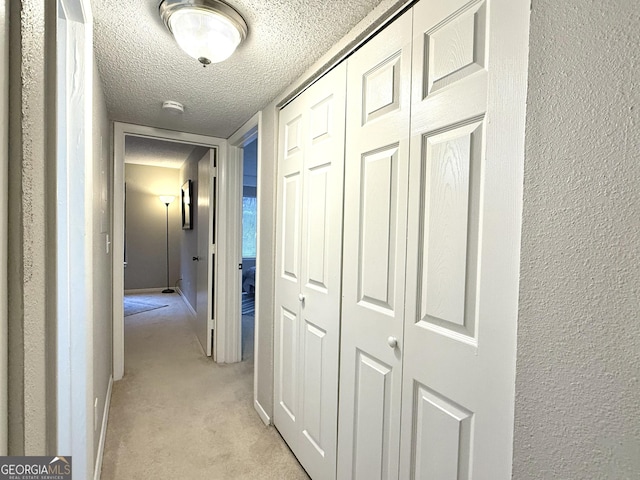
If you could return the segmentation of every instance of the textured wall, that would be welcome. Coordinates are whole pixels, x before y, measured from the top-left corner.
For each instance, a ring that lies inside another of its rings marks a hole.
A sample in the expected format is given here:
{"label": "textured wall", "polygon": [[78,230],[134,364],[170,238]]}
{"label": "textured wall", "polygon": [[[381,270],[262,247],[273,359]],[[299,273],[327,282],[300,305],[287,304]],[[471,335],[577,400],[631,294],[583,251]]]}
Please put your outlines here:
{"label": "textured wall", "polygon": [[[194,310],[196,310],[197,280],[197,263],[192,260],[193,257],[198,255],[197,233],[199,227],[197,215],[198,183],[198,162],[205,155],[209,155],[209,149],[195,149],[192,153],[185,161],[180,171],[180,186],[188,179],[192,179],[192,196],[193,230],[183,230],[180,235],[180,256],[181,260],[180,265],[181,279],[179,286],[182,292]],[[205,228],[209,228],[205,224]]]}
{"label": "textured wall", "polygon": [[273,414],[273,364],[274,293],[275,251],[274,233],[275,229],[275,191],[277,151],[276,146],[277,130],[276,125],[277,117],[274,103],[262,112],[262,123],[259,133],[260,157],[258,167],[258,177],[259,183],[257,191],[259,205],[257,258],[256,273],[256,286],[259,290],[256,297],[255,340],[258,350],[258,355],[254,364],[256,378],[254,395],[259,405],[270,418]]}
{"label": "textured wall", "polygon": [[55,316],[54,296],[48,294],[55,285],[55,244],[52,233],[55,226],[55,130],[48,127],[54,123],[55,77],[54,65],[50,60],[55,58],[55,3],[42,0],[24,0],[10,3],[10,39],[9,194],[8,211],[9,233],[8,243],[9,375],[9,453],[13,455],[43,455],[51,452],[55,439],[55,364],[50,359],[54,355],[55,325],[46,320]]}
{"label": "textured wall", "polygon": [[125,228],[127,266],[125,270],[125,290],[167,287],[166,268],[166,206],[159,200],[159,195],[174,195],[175,199],[169,206],[169,283],[172,289],[180,276],[180,252],[181,222],[180,197],[180,170],[174,169],[126,164],[125,169],[126,197]]}
{"label": "textured wall", "polygon": [[93,299],[94,303],[93,312],[94,316],[93,335],[93,397],[98,399],[98,419],[97,428],[94,434],[94,459],[97,454],[107,391],[112,371],[112,307],[113,303],[112,294],[113,287],[111,249],[107,252],[106,247],[107,237],[111,238],[111,218],[112,192],[110,186],[110,174],[113,170],[111,150],[111,128],[108,120],[105,100],[97,69],[94,64],[93,83],[93,182],[94,186],[93,205]]}
{"label": "textured wall", "polygon": [[[0,205],[7,205],[8,178],[7,180],[8,168],[8,80],[9,76],[8,67],[9,44],[8,37],[8,1],[0,0],[0,196]],[[8,418],[6,414],[8,407],[8,333],[7,296],[3,294],[0,298],[0,412],[4,412],[0,417],[0,455],[7,455],[8,441]],[[7,292],[7,244],[8,228],[7,209],[3,208],[0,211],[0,291]]]}
{"label": "textured wall", "polygon": [[531,23],[520,306],[516,395],[516,416],[513,479],[637,479],[640,468],[640,221],[640,111],[638,86],[640,58],[640,7],[636,1],[585,2],[581,0],[533,0]]}

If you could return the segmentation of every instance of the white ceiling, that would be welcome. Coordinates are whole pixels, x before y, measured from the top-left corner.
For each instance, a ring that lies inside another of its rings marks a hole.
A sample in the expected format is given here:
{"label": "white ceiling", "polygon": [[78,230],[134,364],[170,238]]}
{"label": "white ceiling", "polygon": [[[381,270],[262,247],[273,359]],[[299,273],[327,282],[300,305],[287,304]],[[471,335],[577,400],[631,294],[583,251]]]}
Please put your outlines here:
{"label": "white ceiling", "polygon": [[[249,28],[248,37],[229,60],[205,68],[180,50],[158,15],[159,0],[92,0],[94,18],[96,59],[105,92],[108,111],[112,120],[227,138],[254,114],[264,107],[298,78],[375,7],[382,0],[227,0],[245,19]],[[164,100],[180,101],[185,107],[184,116],[162,112],[161,105]]]}
{"label": "white ceiling", "polygon": [[209,149],[206,147],[151,138],[132,136],[126,136],[125,141],[125,163],[132,164],[147,165],[159,167],[179,169],[187,158],[193,153],[194,157],[201,158]]}

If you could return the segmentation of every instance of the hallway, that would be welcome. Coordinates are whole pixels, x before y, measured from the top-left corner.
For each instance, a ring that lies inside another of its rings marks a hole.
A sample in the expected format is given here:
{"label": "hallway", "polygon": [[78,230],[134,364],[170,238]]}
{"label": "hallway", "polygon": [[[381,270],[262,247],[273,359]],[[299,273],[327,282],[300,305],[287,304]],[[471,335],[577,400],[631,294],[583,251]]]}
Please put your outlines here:
{"label": "hallway", "polygon": [[252,406],[253,364],[246,362],[230,365],[218,365],[203,355],[187,319],[190,314],[179,295],[154,293],[136,297],[136,299],[168,306],[125,317],[125,377],[113,386],[102,472],[102,480],[127,479],[174,479],[304,479],[308,478],[274,428],[264,426]]}

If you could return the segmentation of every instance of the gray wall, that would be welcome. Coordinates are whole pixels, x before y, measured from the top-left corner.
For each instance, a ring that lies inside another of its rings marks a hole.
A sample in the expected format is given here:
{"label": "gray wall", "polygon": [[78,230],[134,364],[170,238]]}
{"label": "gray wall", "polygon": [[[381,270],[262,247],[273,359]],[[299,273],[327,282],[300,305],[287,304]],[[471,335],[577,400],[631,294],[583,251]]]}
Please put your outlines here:
{"label": "gray wall", "polygon": [[97,455],[106,397],[112,372],[112,307],[113,303],[112,296],[113,286],[111,248],[107,253],[107,242],[111,235],[111,208],[112,202],[111,175],[113,164],[111,149],[111,126],[108,119],[103,91],[97,68],[94,62],[93,75],[93,154],[94,158],[93,169],[94,194],[93,199],[93,236],[94,240],[93,251],[93,299],[94,303],[93,314],[93,398],[98,400],[98,422],[94,437],[94,459]]}
{"label": "gray wall", "polygon": [[172,289],[180,277],[180,240],[181,236],[180,173],[178,169],[156,167],[141,165],[125,164],[126,204],[125,218],[126,230],[125,236],[126,246],[125,290],[129,290],[167,287],[166,270],[166,206],[159,200],[159,195],[174,195],[175,199],[169,206],[169,282]]}
{"label": "gray wall", "polygon": [[180,170],[180,186],[190,178],[192,181],[192,215],[193,229],[189,230],[183,230],[181,234],[180,251],[180,265],[181,279],[179,286],[182,293],[194,310],[196,309],[197,280],[197,263],[192,260],[193,257],[198,255],[197,234],[199,226],[197,216],[198,182],[198,161],[206,155],[209,156],[209,149],[204,147],[194,148],[194,150],[185,161]]}
{"label": "gray wall", "polygon": [[586,2],[579,0],[534,0],[532,4],[527,125],[516,396],[516,414],[513,479],[615,479],[638,478],[640,467],[640,194],[640,95],[638,91],[640,56],[640,7],[637,1]]}

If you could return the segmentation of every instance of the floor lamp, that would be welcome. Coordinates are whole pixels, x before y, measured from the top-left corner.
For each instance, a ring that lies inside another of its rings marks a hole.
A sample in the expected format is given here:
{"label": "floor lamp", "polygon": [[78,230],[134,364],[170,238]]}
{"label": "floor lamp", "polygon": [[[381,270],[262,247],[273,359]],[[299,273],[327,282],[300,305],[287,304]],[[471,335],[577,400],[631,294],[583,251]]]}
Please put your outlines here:
{"label": "floor lamp", "polygon": [[168,211],[169,205],[175,198],[175,196],[167,195],[160,196],[161,201],[165,204],[166,208],[166,266],[167,288],[161,292],[164,293],[174,293],[175,291],[170,288],[169,277],[169,228]]}

